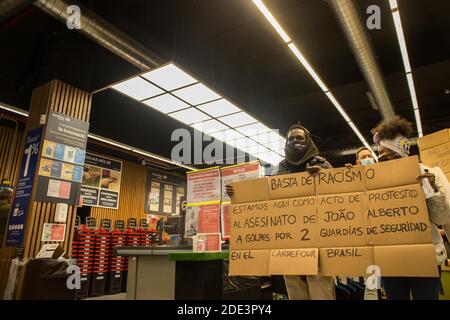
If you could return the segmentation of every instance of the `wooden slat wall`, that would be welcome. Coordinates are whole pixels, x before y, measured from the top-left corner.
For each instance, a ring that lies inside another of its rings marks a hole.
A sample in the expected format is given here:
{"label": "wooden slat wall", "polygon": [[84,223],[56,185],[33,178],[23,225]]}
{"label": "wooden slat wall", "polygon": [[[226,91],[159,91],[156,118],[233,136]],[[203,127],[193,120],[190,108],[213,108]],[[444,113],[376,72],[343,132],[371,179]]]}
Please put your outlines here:
{"label": "wooden slat wall", "polygon": [[17,181],[20,164],[23,145],[23,139],[24,135],[22,131],[18,129],[2,126],[0,126],[0,181],[5,178],[9,179],[14,185]]}
{"label": "wooden slat wall", "polygon": [[[51,110],[66,114],[84,121],[89,121],[90,111],[92,96],[88,93],[73,87],[57,80],[54,80],[34,90],[31,101],[30,114],[27,124],[27,131],[39,126],[40,118],[40,114],[46,114]],[[23,257],[28,258],[35,257],[43,245],[41,241],[43,223],[50,223],[54,222],[56,204],[32,201],[31,208],[28,213],[24,244],[25,244]],[[66,251],[70,254],[76,213],[76,207],[70,206],[68,212],[65,242],[61,243]],[[35,199],[35,193],[31,196]]]}
{"label": "wooden slat wall", "polygon": [[97,224],[99,224],[101,219],[110,219],[113,223],[117,220],[123,220],[127,223],[128,218],[142,219],[147,217],[144,211],[145,193],[147,174],[147,170],[144,166],[126,161],[123,161],[123,165],[120,192],[119,206],[118,210],[106,208],[92,207],[91,212],[91,216],[97,218]]}

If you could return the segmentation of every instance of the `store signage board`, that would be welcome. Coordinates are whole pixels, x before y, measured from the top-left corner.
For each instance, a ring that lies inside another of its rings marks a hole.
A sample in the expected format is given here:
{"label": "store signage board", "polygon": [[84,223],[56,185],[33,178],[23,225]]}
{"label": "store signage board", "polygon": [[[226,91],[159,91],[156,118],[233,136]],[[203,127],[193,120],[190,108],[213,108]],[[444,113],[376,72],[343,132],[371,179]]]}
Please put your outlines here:
{"label": "store signage board", "polygon": [[83,201],[83,205],[107,208],[112,209],[118,209],[119,205],[121,180],[122,176],[122,169],[123,165],[121,161],[116,160],[87,152],[85,162],[81,190],[81,194]]}
{"label": "store signage board", "polygon": [[44,202],[63,203],[70,205],[78,205],[80,197],[80,191],[83,173],[83,168],[86,152],[86,145],[88,137],[89,123],[61,113],[51,111],[48,116],[44,138],[40,164],[39,162],[38,185],[36,195],[36,201]]}
{"label": "store signage board", "polygon": [[[422,269],[411,272],[406,270],[409,266],[404,264],[399,257],[404,257],[407,261],[421,264],[422,259],[429,259],[434,249],[432,243],[430,223],[422,187],[415,182],[420,169],[417,156],[363,167],[330,169],[322,170],[314,179],[314,195],[309,191],[300,190],[295,183],[279,183],[277,188],[283,188],[288,196],[284,199],[280,199],[280,192],[271,187],[271,178],[267,179],[270,192],[276,199],[255,200],[255,196],[248,190],[239,196],[239,203],[232,202],[230,209],[231,222],[230,249],[240,259],[230,260],[230,275],[251,275],[251,268],[237,269],[251,260],[248,256],[256,256],[268,263],[266,275],[275,274],[294,274],[303,275],[314,274],[337,275],[365,276],[368,265],[383,262],[387,269],[381,271],[383,275],[397,276],[402,269],[409,276],[426,274],[430,276],[436,276],[437,268],[435,259],[426,263]],[[242,189],[251,184],[251,180],[236,183],[237,189]],[[302,174],[286,176],[290,182],[295,177],[299,182],[304,178]],[[389,253],[392,246],[398,254],[396,258]],[[410,253],[417,247],[420,254],[413,257]],[[257,268],[254,275],[261,275],[261,268]],[[283,181],[284,175],[276,176]]]}
{"label": "store signage board", "polygon": [[42,128],[38,128],[28,132],[25,141],[25,147],[20,169],[18,182],[10,212],[7,229],[6,246],[22,246],[24,236],[26,219],[31,198],[34,179],[38,162],[41,139]]}

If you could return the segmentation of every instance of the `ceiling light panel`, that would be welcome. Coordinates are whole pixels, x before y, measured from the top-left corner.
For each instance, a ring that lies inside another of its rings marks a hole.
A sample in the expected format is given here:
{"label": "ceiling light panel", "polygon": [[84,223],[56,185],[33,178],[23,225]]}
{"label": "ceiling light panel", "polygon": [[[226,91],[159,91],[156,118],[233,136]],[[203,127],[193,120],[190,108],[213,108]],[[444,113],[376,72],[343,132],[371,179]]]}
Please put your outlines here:
{"label": "ceiling light panel", "polygon": [[186,103],[170,94],[165,94],[143,101],[143,103],[159,111],[167,114],[176,111],[187,108],[190,106]]}
{"label": "ceiling light panel", "polygon": [[196,84],[192,85],[172,92],[174,95],[195,106],[201,104],[212,101],[212,100],[216,100],[222,97],[216,93],[200,82]]}
{"label": "ceiling light panel", "polygon": [[220,121],[234,128],[239,127],[253,123],[257,122],[258,121],[246,113],[244,112],[240,112],[238,113],[237,113],[218,118]]}
{"label": "ceiling light panel", "polygon": [[225,99],[220,99],[222,100],[219,100],[208,103],[198,106],[198,110],[199,109],[213,117],[219,117],[234,113],[239,112],[242,110]]}
{"label": "ceiling light panel", "polygon": [[164,93],[164,91],[145,80],[139,77],[135,77],[126,81],[113,85],[112,88],[132,98],[140,101],[151,98],[157,95]]}
{"label": "ceiling light panel", "polygon": [[261,123],[257,122],[258,123],[255,123],[236,128],[236,130],[240,132],[246,136],[251,137],[268,132],[271,130],[271,129]]}
{"label": "ceiling light panel", "polygon": [[[224,130],[228,128],[227,126],[214,119],[213,119],[197,123],[193,125],[194,128],[204,133],[208,134]],[[220,139],[220,140],[224,141],[221,139]]]}
{"label": "ceiling light panel", "polygon": [[210,119],[210,117],[209,116],[194,108],[188,108],[190,109],[186,109],[172,113],[168,114],[169,116],[182,122],[189,125],[199,122],[201,122]]}
{"label": "ceiling light panel", "polygon": [[210,135],[217,139],[218,139],[225,142],[236,140],[244,137],[245,136],[233,129],[229,129],[218,132],[212,133]]}
{"label": "ceiling light panel", "polygon": [[195,78],[192,77],[182,70],[173,64],[169,64],[167,65],[148,72],[142,75],[143,78],[147,79],[153,83],[166,90],[170,91],[198,82]]}

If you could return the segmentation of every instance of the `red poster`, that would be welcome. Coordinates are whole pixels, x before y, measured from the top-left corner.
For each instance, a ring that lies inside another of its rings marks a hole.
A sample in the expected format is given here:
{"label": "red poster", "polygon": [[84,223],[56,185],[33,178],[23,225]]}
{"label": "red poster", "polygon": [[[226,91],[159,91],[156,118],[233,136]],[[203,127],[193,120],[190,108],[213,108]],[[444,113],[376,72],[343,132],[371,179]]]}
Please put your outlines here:
{"label": "red poster", "polygon": [[230,204],[222,204],[221,209],[221,230],[223,239],[225,240],[229,239],[230,227]]}
{"label": "red poster", "polygon": [[221,237],[220,233],[216,233],[218,234],[205,234],[206,240],[205,251],[208,252],[220,252],[221,250]]}
{"label": "red poster", "polygon": [[213,205],[203,205],[199,207],[198,216],[198,233],[219,233],[220,231],[219,221],[220,217],[220,204],[215,204]]}
{"label": "red poster", "polygon": [[59,198],[65,199],[69,199],[70,197],[71,183],[66,181],[60,181]]}

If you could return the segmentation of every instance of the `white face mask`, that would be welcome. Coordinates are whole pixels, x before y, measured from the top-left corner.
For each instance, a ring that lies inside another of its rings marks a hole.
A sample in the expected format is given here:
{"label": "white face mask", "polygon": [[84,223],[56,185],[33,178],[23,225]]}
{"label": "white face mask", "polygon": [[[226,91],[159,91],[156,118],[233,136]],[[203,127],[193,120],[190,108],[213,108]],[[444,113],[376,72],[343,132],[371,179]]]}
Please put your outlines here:
{"label": "white face mask", "polygon": [[368,165],[376,163],[374,162],[376,161],[372,158],[363,158],[365,159],[361,159],[360,162],[361,165]]}

